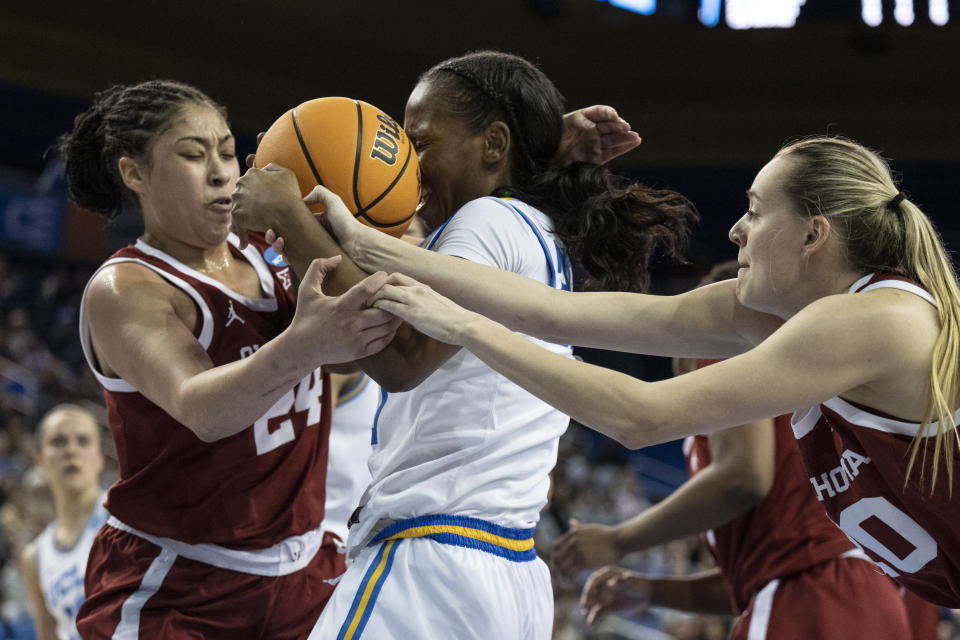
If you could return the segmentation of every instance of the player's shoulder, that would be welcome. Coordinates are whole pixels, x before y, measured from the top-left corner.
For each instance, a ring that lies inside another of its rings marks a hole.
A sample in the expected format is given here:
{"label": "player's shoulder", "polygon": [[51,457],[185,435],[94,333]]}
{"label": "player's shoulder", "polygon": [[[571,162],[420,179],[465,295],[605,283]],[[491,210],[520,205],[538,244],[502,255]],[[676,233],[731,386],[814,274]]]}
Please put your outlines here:
{"label": "player's shoulder", "polygon": [[844,293],[823,297],[809,304],[787,321],[783,328],[793,337],[799,352],[810,354],[820,360],[833,362],[837,371],[855,367],[868,372],[871,380],[889,379],[898,381],[907,369],[928,367],[930,354],[939,332],[935,309],[923,299],[907,292],[890,290],[878,290],[864,293]]}
{"label": "player's shoulder", "polygon": [[39,535],[25,545],[21,550],[19,559],[22,571],[36,571],[38,564],[40,537]]}
{"label": "player's shoulder", "polygon": [[507,224],[526,225],[525,220],[543,218],[544,214],[535,208],[517,199],[492,196],[485,196],[466,202],[450,220],[449,225],[474,224]]}
{"label": "player's shoulder", "polygon": [[173,287],[155,270],[140,262],[121,260],[108,263],[97,271],[88,283],[85,295],[87,305],[126,303],[132,302],[137,299],[148,300],[160,300],[169,297],[173,292]]}
{"label": "player's shoulder", "polygon": [[937,315],[935,307],[918,295],[898,289],[886,288],[858,293],[842,293],[823,297],[809,304],[797,314],[808,322],[835,329],[846,329],[864,334],[864,328],[869,328],[869,336],[874,340],[897,340],[905,335],[914,334],[922,327],[937,332]]}
{"label": "player's shoulder", "polygon": [[163,278],[157,271],[143,263],[135,261],[122,259],[109,262],[103,266],[93,275],[88,286],[89,289],[115,290],[143,283],[161,283],[165,282]]}

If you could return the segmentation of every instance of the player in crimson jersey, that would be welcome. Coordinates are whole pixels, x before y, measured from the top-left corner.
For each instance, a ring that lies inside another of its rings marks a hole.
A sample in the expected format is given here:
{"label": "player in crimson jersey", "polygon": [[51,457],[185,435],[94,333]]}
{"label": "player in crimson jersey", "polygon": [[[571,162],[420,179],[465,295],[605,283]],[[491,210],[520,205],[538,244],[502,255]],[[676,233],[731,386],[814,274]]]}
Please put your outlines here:
{"label": "player in crimson jersey", "polygon": [[377,274],[338,298],[326,298],[319,285],[336,261],[316,261],[307,272],[296,297],[289,269],[258,239],[242,252],[229,232],[231,195],[240,172],[224,110],[196,88],[170,81],[154,81],[104,90],[61,141],[70,195],[81,206],[115,217],[126,201],[139,207],[145,230],[135,245],[120,250],[95,273],[83,296],[80,334],[90,366],[103,385],[122,477],[109,491],[106,503],[110,518],[93,543],[86,579],[87,598],[78,616],[78,628],[83,638],[298,638],[306,635],[345,567],[334,536],[322,529],[330,402],[320,364],[347,361],[376,352],[391,340],[398,324],[381,311],[363,308],[365,300],[386,276]]}
{"label": "player in crimson jersey", "polygon": [[[885,160],[860,145],[840,138],[819,137],[788,144],[760,170],[748,192],[750,208],[729,232],[739,251],[737,278],[671,297],[632,294],[554,292],[512,276],[440,256],[412,252],[407,245],[367,233],[331,195],[327,195],[327,215],[345,251],[366,269],[402,270],[439,289],[437,293],[400,274],[378,291],[374,305],[396,313],[433,338],[466,347],[495,369],[581,422],[635,448],[796,411],[794,428],[812,486],[832,519],[901,585],[936,604],[960,607],[960,521],[951,497],[959,483],[956,428],[960,398],[960,291],[954,270],[930,221],[896,186]],[[518,331],[559,342],[667,356],[729,358],[723,362],[670,380],[648,383],[583,363],[557,358],[475,312],[486,314]],[[476,312],[464,310],[439,293],[448,294]]]}
{"label": "player in crimson jersey", "polygon": [[617,561],[625,554],[709,527],[704,537],[719,567],[693,576],[652,578],[618,567],[605,567],[590,577],[581,597],[590,622],[603,613],[655,605],[702,613],[738,613],[732,640],[831,638],[898,639],[908,637],[908,616],[897,587],[830,521],[810,491],[787,415],[746,425],[686,439],[684,446],[691,478],[676,494],[619,526],[577,525],[558,542],[554,563],[569,571]]}
{"label": "player in crimson jersey", "polygon": [[939,636],[940,608],[912,593],[901,588],[901,592],[906,608],[911,630],[910,640],[937,640]]}
{"label": "player in crimson jersey", "polygon": [[[553,552],[554,566],[568,573],[617,562],[626,554],[700,532],[717,562],[717,568],[694,576],[651,578],[619,568],[603,569],[590,578],[582,596],[591,621],[600,613],[650,604],[704,613],[738,613],[733,640],[843,638],[899,640],[907,636],[907,616],[898,590],[828,518],[812,492],[786,415],[700,436],[688,437],[683,446],[691,479],[665,500],[617,526],[576,524],[558,540]],[[736,275],[737,263],[733,261],[716,266],[700,284],[716,283]],[[713,363],[677,358],[673,364],[678,375]]]}

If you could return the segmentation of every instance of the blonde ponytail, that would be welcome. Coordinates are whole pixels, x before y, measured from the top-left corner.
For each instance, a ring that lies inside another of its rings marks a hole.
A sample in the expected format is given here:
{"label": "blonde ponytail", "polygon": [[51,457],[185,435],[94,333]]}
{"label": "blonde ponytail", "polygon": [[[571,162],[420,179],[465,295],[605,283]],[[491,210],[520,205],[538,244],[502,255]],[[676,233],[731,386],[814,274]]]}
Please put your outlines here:
{"label": "blonde ponytail", "polygon": [[924,449],[921,465],[921,478],[924,472],[926,460],[926,434],[931,423],[937,422],[937,432],[934,438],[931,492],[936,486],[940,459],[946,459],[949,485],[952,490],[954,465],[950,464],[960,447],[960,438],[954,416],[960,394],[960,289],[953,266],[944,250],[938,234],[929,220],[913,203],[906,201],[900,204],[900,212],[903,216],[906,242],[904,262],[910,273],[936,300],[940,331],[934,346],[931,369],[931,399],[922,421],[922,426],[913,442],[907,469],[908,479],[923,441]]}

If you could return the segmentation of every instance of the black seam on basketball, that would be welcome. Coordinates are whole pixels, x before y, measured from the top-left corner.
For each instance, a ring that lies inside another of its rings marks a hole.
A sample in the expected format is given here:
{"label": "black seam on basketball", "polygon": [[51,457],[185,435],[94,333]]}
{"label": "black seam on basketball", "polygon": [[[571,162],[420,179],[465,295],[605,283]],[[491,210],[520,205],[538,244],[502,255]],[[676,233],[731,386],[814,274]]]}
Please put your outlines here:
{"label": "black seam on basketball", "polygon": [[382,193],[368,205],[364,207],[358,207],[358,213],[364,213],[373,207],[387,195],[402,177],[409,163],[409,160],[412,154],[412,145],[408,145],[408,152],[402,167],[394,179]]}
{"label": "black seam on basketball", "polygon": [[323,182],[313,162],[300,129],[296,115],[296,109],[292,109],[291,113],[293,125],[302,151],[305,158],[318,185],[323,185]]}
{"label": "black seam on basketball", "polygon": [[411,219],[417,213],[415,211],[403,219],[387,223],[378,222],[365,213],[360,213],[354,214],[355,218],[359,219],[361,218],[367,222],[371,226],[382,228],[386,228],[395,227],[404,223]]}
{"label": "black seam on basketball", "polygon": [[355,203],[358,210],[361,208],[358,191],[358,176],[361,158],[363,130],[362,111],[359,101],[354,100],[357,110],[357,137],[355,155],[355,161],[353,175],[353,194]]}

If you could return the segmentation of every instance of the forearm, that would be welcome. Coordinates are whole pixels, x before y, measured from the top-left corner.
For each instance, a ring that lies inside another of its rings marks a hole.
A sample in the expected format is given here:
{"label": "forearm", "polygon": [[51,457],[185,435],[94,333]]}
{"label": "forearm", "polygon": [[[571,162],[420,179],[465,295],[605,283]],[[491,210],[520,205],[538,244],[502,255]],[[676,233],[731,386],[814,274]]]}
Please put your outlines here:
{"label": "forearm", "polygon": [[410,244],[370,230],[359,230],[355,256],[357,263],[367,269],[403,273],[429,285],[435,290],[465,307],[530,335],[551,339],[562,316],[556,309],[561,292],[534,280],[505,270],[418,248]]}
{"label": "forearm", "polygon": [[727,585],[719,569],[713,569],[697,574],[684,577],[650,579],[651,605],[691,612],[712,615],[733,615]]}
{"label": "forearm", "polygon": [[[417,385],[434,371],[450,355],[432,353],[436,351],[446,351],[451,354],[456,351],[447,345],[439,345],[407,326],[401,328],[393,342],[379,353],[361,359],[355,364],[386,390],[392,392],[409,390]],[[296,273],[301,276],[314,258],[343,254],[332,237],[304,206],[301,211],[291,211],[289,215],[276,222],[277,234],[285,238],[284,255]],[[340,295],[368,274],[345,255],[328,278],[324,280],[324,290],[331,295]]]}
{"label": "forearm", "polygon": [[629,520],[615,527],[616,544],[619,552],[624,555],[697,534],[721,526],[753,506],[763,497],[757,493],[745,490],[731,476],[730,470],[711,464],[681,486],[668,497]]}
{"label": "forearm", "polygon": [[734,327],[735,303],[732,287],[711,291],[709,295],[659,296],[617,292],[565,292],[517,274],[421,249],[370,230],[359,230],[354,254],[358,264],[367,269],[400,272],[428,285],[460,305],[503,324],[512,329],[556,343],[667,356],[726,357],[742,352],[751,345]]}
{"label": "forearm", "polygon": [[264,415],[320,363],[308,361],[290,338],[293,329],[289,329],[265,344],[248,357],[185,377],[181,383],[173,389],[172,396],[166,403],[172,416],[193,431],[202,441],[211,442],[231,436],[245,429]]}
{"label": "forearm", "polygon": [[343,255],[341,262],[324,280],[324,291],[329,295],[340,295],[368,275],[347,256],[328,232],[314,217],[307,207],[300,202],[297,207],[288,209],[288,215],[277,218],[272,224],[274,231],[285,239],[284,256],[296,274],[301,278],[313,260],[317,258],[328,258],[337,255]]}

